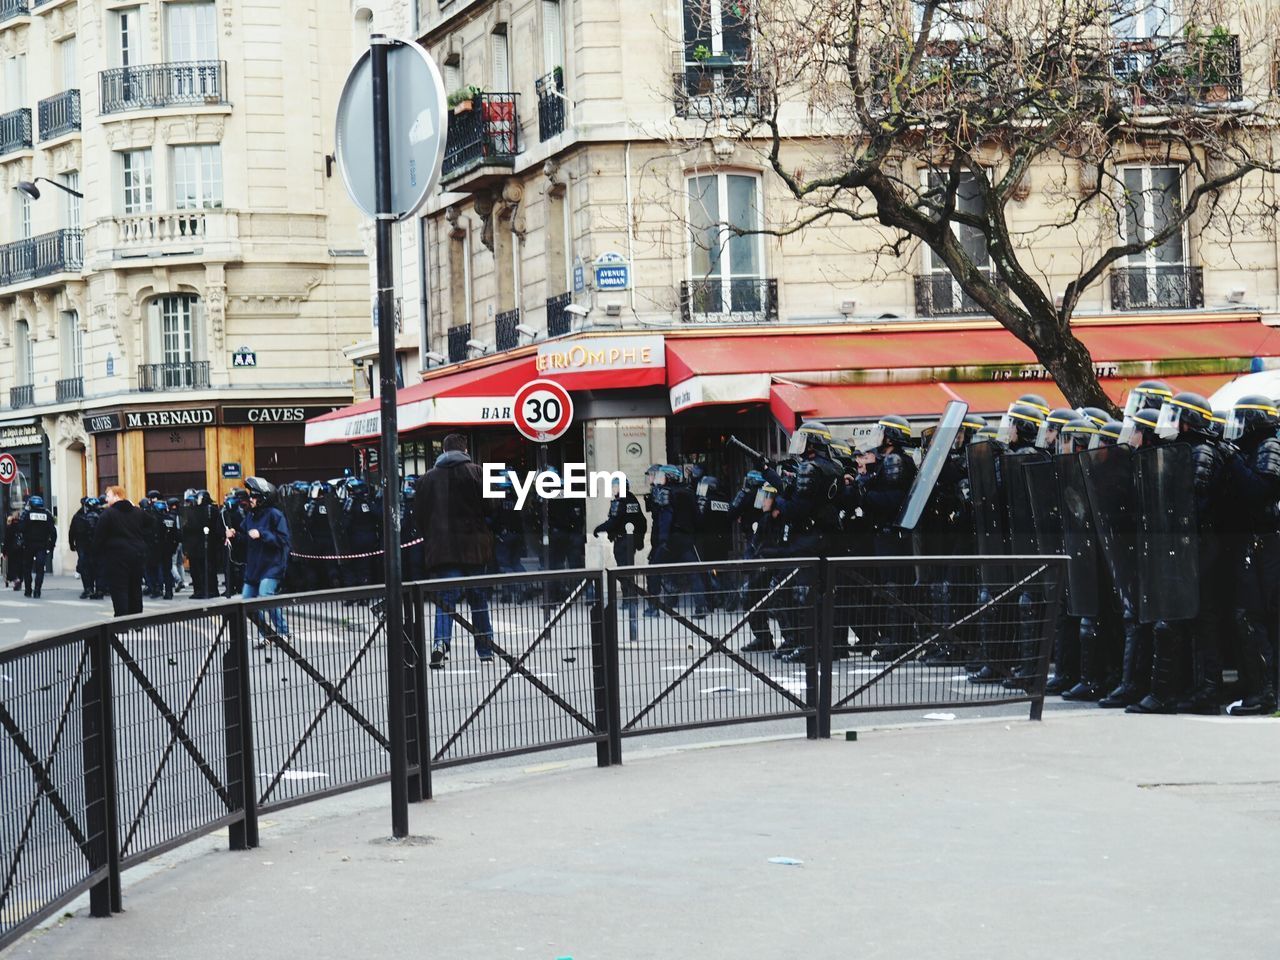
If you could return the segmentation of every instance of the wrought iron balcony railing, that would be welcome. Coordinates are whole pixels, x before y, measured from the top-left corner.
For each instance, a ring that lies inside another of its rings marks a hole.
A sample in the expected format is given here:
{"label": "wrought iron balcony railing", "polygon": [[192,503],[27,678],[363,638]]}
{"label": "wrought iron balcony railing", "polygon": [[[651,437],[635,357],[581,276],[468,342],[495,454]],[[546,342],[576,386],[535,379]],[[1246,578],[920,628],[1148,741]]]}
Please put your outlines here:
{"label": "wrought iron balcony railing", "polygon": [[83,398],[84,392],[83,377],[79,376],[57,380],[55,385],[56,393],[56,400],[60,403]]}
{"label": "wrought iron balcony railing", "polygon": [[777,279],[741,278],[723,279],[716,276],[680,282],[680,307],[682,321],[688,323],[762,323],[777,322],[779,318]]}
{"label": "wrought iron balcony railing", "polygon": [[142,364],[138,366],[138,390],[144,392],[172,390],[189,390],[206,389],[210,386],[208,361],[187,361],[181,362]]}
{"label": "wrought iron balcony railing", "polygon": [[495,322],[495,346],[498,351],[512,349],[519,345],[519,332],[516,328],[521,323],[521,311],[517,308],[496,315]]}
{"label": "wrought iron balcony railing", "polygon": [[571,332],[571,316],[565,309],[572,301],[572,294],[568,292],[546,299],[546,314],[547,336],[552,337],[560,336]]}
{"label": "wrought iron balcony railing", "polygon": [[108,114],[141,109],[152,109],[178,105],[224,104],[226,89],[226,61],[211,60],[167,63],[112,68],[100,72],[100,113]]}
{"label": "wrought iron balcony railing", "polygon": [[447,332],[449,362],[454,363],[464,361],[467,357],[467,343],[472,337],[470,323],[450,327]]}
{"label": "wrought iron balcony railing", "polygon": [[1115,268],[1110,273],[1112,309],[1119,310],[1164,309],[1197,309],[1204,306],[1203,283],[1203,268],[1183,265]]}
{"label": "wrought iron balcony railing", "polygon": [[0,156],[22,149],[28,149],[32,147],[32,131],[31,112],[29,108],[20,108],[0,115]]}
{"label": "wrought iron balcony railing", "polygon": [[[23,16],[29,14],[30,10],[29,0],[0,0],[0,23],[6,22],[19,16]],[[38,4],[40,0],[35,0]]]}
{"label": "wrought iron balcony railing", "polygon": [[80,94],[79,89],[71,89],[46,99],[39,101],[37,107],[39,135],[41,141],[52,139],[81,129],[81,117]]}
{"label": "wrought iron balcony railing", "polygon": [[515,93],[485,93],[473,98],[470,109],[460,110],[458,104],[449,115],[446,148],[442,177],[447,180],[461,176],[473,169],[484,166],[513,166],[515,158],[520,152],[518,117]]}
{"label": "wrought iron balcony railing", "polygon": [[34,405],[34,387],[31,383],[26,385],[16,386],[10,387],[10,408],[17,409],[32,406]]}
{"label": "wrought iron balcony railing", "polygon": [[1128,91],[1134,107],[1146,104],[1223,102],[1239,100],[1243,95],[1242,68],[1239,36],[1217,32],[1201,34],[1189,29],[1186,39],[1154,38],[1122,41],[1112,61],[1112,74]]}
{"label": "wrought iron balcony railing", "polygon": [[684,71],[673,75],[675,115],[682,117],[708,120],[720,117],[762,117],[768,99],[763,85],[749,64],[741,63],[719,64],[709,61],[702,64],[686,67]]}
{"label": "wrought iron balcony railing", "polygon": [[78,272],[83,266],[83,235],[81,230],[64,228],[21,240],[11,242],[0,246],[0,288],[38,278],[66,272]]}
{"label": "wrought iron balcony railing", "polygon": [[561,67],[556,67],[552,72],[538,78],[535,85],[538,98],[539,133],[540,141],[545,142],[563,132],[565,121],[565,104],[563,80],[563,73]]}
{"label": "wrought iron balcony railing", "polygon": [[[916,310],[918,316],[968,316],[985,314],[985,310],[964,291],[949,272],[932,272],[914,278]],[[1004,289],[1004,284],[1000,278],[996,278],[997,285]]]}

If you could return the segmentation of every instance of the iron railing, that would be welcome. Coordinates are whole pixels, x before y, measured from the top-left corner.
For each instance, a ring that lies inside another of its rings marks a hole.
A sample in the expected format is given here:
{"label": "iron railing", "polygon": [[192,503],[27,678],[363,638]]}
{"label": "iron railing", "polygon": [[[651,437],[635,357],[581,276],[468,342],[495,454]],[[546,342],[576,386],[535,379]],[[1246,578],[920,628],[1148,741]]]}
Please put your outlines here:
{"label": "iron railing", "polygon": [[178,105],[224,104],[226,92],[226,62],[219,59],[118,67],[100,71],[100,113],[108,114],[131,110],[160,108]]}
{"label": "iron railing", "polygon": [[519,331],[515,328],[521,323],[521,311],[517,308],[496,315],[495,322],[495,345],[497,350],[507,350],[512,349],[519,345]]}
{"label": "iron railing", "polygon": [[1241,52],[1239,36],[1211,33],[1197,35],[1189,31],[1187,39],[1158,38],[1129,40],[1121,43],[1112,61],[1112,73],[1134,106],[1235,101],[1243,97]]}
{"label": "iron railing", "polygon": [[515,93],[485,93],[475,97],[469,110],[461,112],[456,108],[449,113],[446,147],[442,177],[445,181],[458,177],[476,168],[486,166],[513,166],[515,158],[520,152],[518,111]]}
{"label": "iron railing", "polygon": [[32,129],[31,110],[27,108],[18,108],[0,116],[0,155],[32,147]]}
{"label": "iron railing", "polygon": [[1162,309],[1196,309],[1204,307],[1203,284],[1203,268],[1169,264],[1169,266],[1114,268],[1110,275],[1112,309],[1119,310]]}
{"label": "iron railing", "polygon": [[[20,16],[27,15],[30,11],[29,0],[0,0],[0,23],[2,23]],[[38,4],[40,0],[35,0]]]}
{"label": "iron railing", "polygon": [[[949,272],[932,272],[914,277],[916,312],[918,316],[968,316],[985,314],[985,310],[963,289]],[[997,286],[1004,289],[1002,278],[996,278]]]}
{"label": "iron railing", "polygon": [[535,85],[538,101],[539,131],[540,142],[545,142],[563,132],[565,123],[565,100],[562,68],[557,66],[553,71],[537,79]]}
{"label": "iron railing", "polygon": [[55,386],[56,401],[60,403],[83,398],[84,394],[83,376],[76,376],[57,380]]}
{"label": "iron railing", "polygon": [[56,274],[80,271],[83,265],[83,232],[79,229],[65,228],[0,245],[0,287],[6,286]]}
{"label": "iron railing", "polygon": [[572,294],[568,292],[546,299],[546,315],[547,337],[554,337],[571,333],[571,316],[565,309],[572,301]]}
{"label": "iron railing", "polygon": [[759,76],[749,64],[737,63],[691,65],[673,76],[675,114],[680,117],[708,120],[724,117],[762,117],[768,105],[767,91]]}
{"label": "iron railing", "polygon": [[779,321],[777,279],[753,278],[732,278],[706,277],[680,283],[680,307],[682,321],[688,323],[768,323]]}
{"label": "iron railing", "polygon": [[10,387],[10,408],[17,409],[32,406],[34,405],[34,385],[30,384],[22,385]]}
{"label": "iron railing", "polygon": [[467,358],[467,342],[472,338],[471,331],[471,323],[450,327],[447,331],[448,358],[451,363],[461,362]]}
{"label": "iron railing", "polygon": [[79,89],[70,89],[40,101],[37,105],[39,136],[42,141],[55,138],[81,129],[81,117],[80,94]]}
{"label": "iron railing", "polygon": [[151,363],[138,365],[138,390],[144,392],[172,390],[190,390],[207,389],[210,385],[209,372],[210,366],[208,361],[188,361],[184,362]]}
{"label": "iron railing", "polygon": [[[432,769],[554,749],[594,746],[598,766],[620,763],[624,738],[737,723],[803,719],[810,738],[829,736],[833,714],[1022,703],[1039,719],[1060,594],[1064,557],[932,558],[791,559],[510,575],[409,583],[403,589],[405,687],[389,690],[382,591],[371,587],[235,601],[78,627],[0,652],[0,876],[0,950],[85,891],[94,917],[121,910],[121,870],[224,826],[233,850],[257,847],[259,814],[390,779],[389,695],[404,697],[408,798],[430,799]],[[1011,681],[1002,685],[956,682],[957,667],[981,663]]]}

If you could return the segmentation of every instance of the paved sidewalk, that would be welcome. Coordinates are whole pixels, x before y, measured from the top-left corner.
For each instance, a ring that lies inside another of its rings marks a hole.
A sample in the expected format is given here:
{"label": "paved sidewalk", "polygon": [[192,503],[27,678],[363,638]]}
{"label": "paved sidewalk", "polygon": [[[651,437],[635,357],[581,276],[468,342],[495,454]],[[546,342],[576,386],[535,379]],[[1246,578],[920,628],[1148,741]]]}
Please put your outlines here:
{"label": "paved sidewalk", "polygon": [[[915,958],[1125,957],[1129,960],[1266,956],[1277,950],[1274,867],[1280,857],[1280,721],[1083,714],[1045,720],[946,724],[861,732],[858,742],[786,740],[641,755],[633,740],[624,766],[604,770],[531,760],[522,771],[459,768],[438,774],[436,800],[411,808],[412,831],[430,842],[391,845],[385,787],[286,811],[264,823],[260,850],[226,853],[218,837],[126,877],[125,914],[107,921],[79,914],[14,946],[11,956],[37,958],[353,957],[560,958]],[[775,856],[804,861],[796,866],[769,862]]]}

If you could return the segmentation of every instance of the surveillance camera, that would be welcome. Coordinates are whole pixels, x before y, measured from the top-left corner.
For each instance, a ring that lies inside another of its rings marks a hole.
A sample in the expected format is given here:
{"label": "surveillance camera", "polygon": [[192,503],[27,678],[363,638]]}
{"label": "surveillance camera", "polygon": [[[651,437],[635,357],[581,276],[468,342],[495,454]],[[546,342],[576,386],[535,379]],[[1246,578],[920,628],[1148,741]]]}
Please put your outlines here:
{"label": "surveillance camera", "polygon": [[447,357],[437,352],[429,351],[423,355],[425,360],[428,364],[441,365],[445,364],[447,361]]}
{"label": "surveillance camera", "polygon": [[489,345],[481,341],[475,340],[468,340],[466,344],[467,348],[476,352],[481,355],[487,353],[489,349]]}
{"label": "surveillance camera", "polygon": [[563,308],[565,312],[571,315],[579,317],[585,317],[589,312],[587,309],[576,303],[570,303]]}
{"label": "surveillance camera", "polygon": [[517,333],[526,337],[530,340],[536,339],[538,335],[538,331],[528,325],[522,324],[517,324],[515,328]]}

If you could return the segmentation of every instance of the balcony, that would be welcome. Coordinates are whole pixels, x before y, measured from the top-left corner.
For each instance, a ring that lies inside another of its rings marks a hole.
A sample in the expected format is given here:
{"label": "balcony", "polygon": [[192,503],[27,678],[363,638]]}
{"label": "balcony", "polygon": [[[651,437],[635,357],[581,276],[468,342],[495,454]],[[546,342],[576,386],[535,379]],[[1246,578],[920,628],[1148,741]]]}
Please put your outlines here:
{"label": "balcony", "polygon": [[682,321],[686,323],[764,323],[779,322],[777,279],[749,278],[722,279],[717,276],[680,282],[680,309]]}
{"label": "balcony", "polygon": [[39,135],[41,142],[81,130],[81,111],[79,90],[72,89],[40,101],[37,106]]}
{"label": "balcony", "polygon": [[471,324],[467,323],[449,328],[447,332],[448,346],[448,358],[451,363],[463,362],[467,358],[467,342],[472,338],[471,331]]}
{"label": "balcony", "polygon": [[536,91],[538,99],[539,135],[540,143],[551,139],[563,132],[565,123],[565,99],[563,95],[563,73],[561,67],[556,67],[553,71],[536,80]]}
{"label": "balcony", "polygon": [[138,391],[147,392],[173,390],[193,390],[206,389],[210,386],[208,361],[188,361],[184,362],[141,364],[138,368]]}
{"label": "balcony", "polygon": [[0,115],[0,156],[24,149],[30,149],[32,145],[32,133],[31,112],[29,108],[22,108]]}
{"label": "balcony", "polygon": [[10,387],[10,408],[15,409],[29,407],[34,405],[34,385],[28,384],[26,385]]}
{"label": "balcony", "polygon": [[467,188],[474,189],[490,185],[508,176],[520,151],[516,93],[489,93],[479,95],[472,102],[472,108],[460,111],[457,106],[449,115],[445,157],[443,163],[442,182],[451,184],[451,189]]}
{"label": "balcony", "polygon": [[20,16],[24,16],[30,14],[30,7],[29,0],[0,0],[0,23],[5,23]]}
{"label": "balcony", "polygon": [[1121,41],[1112,62],[1112,74],[1118,83],[1127,89],[1127,96],[1133,106],[1172,104],[1191,104],[1236,101],[1242,98],[1242,70],[1239,37],[1218,28],[1207,34],[1188,28],[1187,39],[1154,38]]}
{"label": "balcony", "polygon": [[194,208],[184,210],[127,214],[98,221],[94,229],[97,233],[91,249],[115,260],[202,255],[206,259],[236,259],[239,255],[239,213],[218,208]]}
{"label": "balcony", "polygon": [[517,327],[521,321],[521,311],[517,308],[512,310],[497,314],[495,321],[496,338],[495,345],[497,350],[509,350],[518,346],[520,335]]}
{"label": "balcony", "polygon": [[[933,272],[914,278],[917,316],[934,317],[986,315],[986,311],[963,290],[949,272]],[[996,284],[1001,289],[1005,288],[1003,280],[997,277]]]}
{"label": "balcony", "polygon": [[1112,310],[1197,309],[1204,306],[1202,268],[1182,265],[1112,269],[1110,276]]}
{"label": "balcony", "polygon": [[225,105],[226,77],[226,61],[189,61],[113,68],[100,72],[100,113],[105,115],[134,110],[157,109],[175,106],[206,105]]}
{"label": "balcony", "polygon": [[83,398],[84,392],[83,377],[79,376],[57,380],[55,385],[56,391],[56,402],[61,403]]}
{"label": "balcony", "polygon": [[61,229],[33,237],[11,242],[0,246],[0,288],[62,273],[77,273],[82,269],[83,235],[80,229]]}
{"label": "balcony", "polygon": [[745,63],[718,63],[708,61],[700,64],[688,66],[683,72],[674,74],[674,106],[677,117],[709,120],[724,117],[761,117],[767,99],[759,79]]}
{"label": "balcony", "polygon": [[554,337],[571,333],[571,316],[565,309],[572,301],[572,295],[568,292],[546,299],[546,313],[547,337]]}

